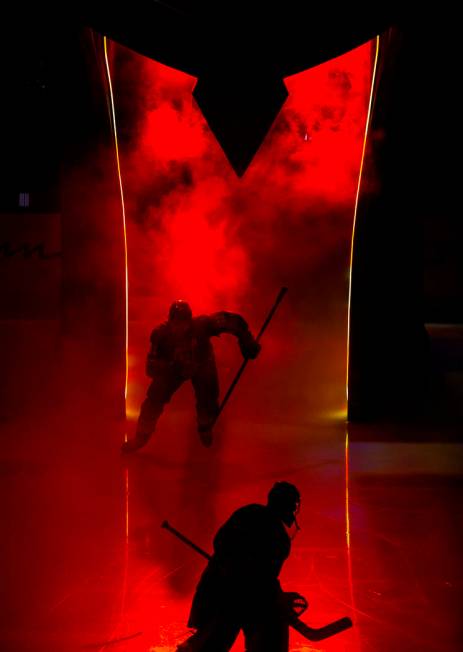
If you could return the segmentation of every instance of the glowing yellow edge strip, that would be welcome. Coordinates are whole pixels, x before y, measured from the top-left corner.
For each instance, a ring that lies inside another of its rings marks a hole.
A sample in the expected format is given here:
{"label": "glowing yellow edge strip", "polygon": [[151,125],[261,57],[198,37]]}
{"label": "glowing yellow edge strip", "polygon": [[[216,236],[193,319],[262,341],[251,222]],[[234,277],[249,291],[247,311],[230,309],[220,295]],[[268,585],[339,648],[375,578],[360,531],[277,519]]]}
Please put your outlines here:
{"label": "glowing yellow edge strip", "polygon": [[110,105],[112,117],[112,123],[114,138],[117,167],[122,209],[123,222],[124,244],[125,274],[125,352],[126,356],[125,375],[125,385],[124,392],[125,400],[127,400],[128,380],[128,257],[127,240],[126,217],[124,197],[120,162],[119,153],[114,100],[111,77],[108,58],[107,41],[106,35],[103,38],[105,63],[109,87]]}
{"label": "glowing yellow edge strip", "polygon": [[[360,168],[355,202],[351,244],[351,249],[349,273],[348,316],[347,341],[347,359],[346,382],[346,400],[348,400],[349,360],[351,297],[352,279],[352,273],[354,242],[357,214],[365,155],[368,132],[370,124],[376,75],[380,41],[380,37],[376,36],[376,46],[368,110],[364,138]],[[345,447],[345,508],[348,579],[351,603],[354,617],[356,610],[355,599],[353,585],[352,562],[351,556],[350,517],[349,492],[349,439],[348,432],[346,432]],[[358,638],[358,632],[356,632],[357,644],[360,649],[360,642]]]}
{"label": "glowing yellow edge strip", "polygon": [[[346,520],[346,541],[347,563],[348,580],[350,601],[352,612],[352,618],[355,625],[355,621],[357,614],[357,610],[355,598],[353,582],[352,559],[351,553],[350,526],[349,491],[349,440],[348,431],[346,431],[345,448],[345,508],[346,512],[345,516]],[[361,644],[358,629],[354,626],[354,636],[356,640],[356,649],[361,650]]]}
{"label": "glowing yellow edge strip", "polygon": [[346,432],[345,447],[345,498],[346,520],[346,540],[348,550],[350,547],[350,525],[349,502],[349,447],[348,432]]}
{"label": "glowing yellow edge strip", "polygon": [[[125,351],[126,355],[125,368],[125,385],[124,389],[125,405],[125,411],[126,406],[128,383],[128,261],[127,238],[125,206],[119,153],[116,124],[115,109],[111,77],[108,58],[107,43],[107,37],[103,36],[105,64],[108,82],[112,122],[120,193],[121,199],[123,222],[124,246],[125,272]],[[126,603],[128,579],[129,543],[129,477],[128,468],[125,471],[125,546],[124,565],[123,582],[121,596],[121,610],[120,623],[124,618]],[[102,652],[107,646],[106,644],[97,652]],[[127,442],[127,434],[125,434],[125,439]]]}
{"label": "glowing yellow edge strip", "polygon": [[346,382],[346,400],[348,400],[349,362],[350,332],[351,303],[352,281],[352,272],[354,244],[358,207],[366,147],[368,132],[370,124],[376,75],[380,41],[379,34],[376,38],[376,46],[369,102],[362,152],[358,182],[355,202],[351,244],[349,275],[348,307],[347,334],[347,359]]}

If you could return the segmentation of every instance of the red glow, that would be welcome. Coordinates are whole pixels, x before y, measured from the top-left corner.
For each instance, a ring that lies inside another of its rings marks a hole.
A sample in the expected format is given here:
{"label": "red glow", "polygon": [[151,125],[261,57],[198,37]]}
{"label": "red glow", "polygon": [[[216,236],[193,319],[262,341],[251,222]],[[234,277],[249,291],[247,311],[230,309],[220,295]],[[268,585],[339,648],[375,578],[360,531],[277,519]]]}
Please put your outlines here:
{"label": "red glow", "polygon": [[129,536],[129,473],[128,469],[125,469],[125,526],[125,534],[128,542]]}
{"label": "red glow", "polygon": [[221,189],[218,183],[208,185],[204,184],[196,191],[193,205],[191,205],[191,197],[187,194],[171,211],[168,224],[164,222],[157,253],[165,276],[169,281],[174,296],[192,297],[196,310],[207,310],[214,302],[215,297],[223,293],[233,295],[242,287],[247,286],[248,261],[244,249],[233,237],[231,224],[225,218],[220,216]]}
{"label": "red glow", "polygon": [[[165,317],[167,306],[178,296],[189,300],[195,313],[220,309],[246,310],[248,318],[261,321],[277,288],[287,284],[296,302],[303,294],[312,314],[326,314],[326,301],[341,334],[339,353],[331,345],[332,361],[325,356],[323,375],[335,367],[342,384],[339,393],[332,381],[326,383],[329,394],[321,404],[323,410],[342,410],[345,400],[345,341],[347,318],[345,280],[348,274],[353,213],[363,141],[371,77],[371,45],[366,45],[326,64],[285,80],[290,94],[275,123],[242,180],[235,175],[191,96],[195,79],[122,49],[126,60],[123,74],[144,79],[138,96],[130,86],[134,117],[131,138],[121,153],[127,204],[131,327],[135,329],[129,348],[129,383],[128,414],[136,413],[144,392],[143,362],[150,329]],[[272,350],[276,353],[282,345],[274,340]],[[297,334],[289,332],[290,341]]]}
{"label": "red glow", "polygon": [[365,128],[365,96],[369,90],[371,78],[370,63],[370,48],[367,46],[286,80],[290,96],[284,111],[291,122],[293,134],[303,134],[303,139],[293,139],[289,160],[302,167],[296,176],[299,191],[332,204],[350,202],[357,185],[359,164]]}
{"label": "red glow", "polygon": [[[131,66],[143,79],[142,92],[132,99],[136,108],[132,135],[123,150],[122,163],[127,199],[130,290],[129,413],[135,415],[147,386],[142,369],[151,328],[165,317],[169,303],[178,296],[189,300],[196,314],[224,308],[243,312],[255,331],[280,285],[290,286],[285,315],[266,332],[265,355],[259,362],[259,380],[254,376],[253,396],[244,381],[240,396],[227,409],[237,412],[241,423],[263,423],[274,435],[271,446],[285,436],[291,465],[303,449],[301,435],[287,432],[288,423],[299,424],[341,408],[344,397],[348,273],[351,231],[371,79],[371,45],[366,45],[334,61],[286,80],[290,96],[243,179],[236,176],[190,95],[196,80],[161,65],[126,52],[125,74],[130,75]],[[142,574],[128,618],[149,622],[155,610],[160,629],[148,635],[158,643],[152,650],[171,651],[173,643],[185,635],[184,620],[193,585],[183,570],[185,551],[167,552],[171,542],[156,542],[157,557],[140,565],[139,553],[145,544],[137,540],[137,572]],[[329,590],[324,587],[333,581],[329,567],[319,558],[315,588],[305,565],[314,553],[304,536],[300,538],[302,556],[291,558],[284,578],[316,592],[319,606],[311,615],[314,626],[346,614],[351,601],[349,534],[331,524],[320,540],[319,549],[348,550],[348,568]],[[210,479],[209,460],[203,470],[208,487],[207,501],[217,509],[218,519],[205,525],[209,535],[229,510],[248,498],[241,486],[224,500],[212,495],[220,474]],[[179,510],[188,533],[202,543],[205,529],[196,530],[195,511],[185,519],[185,500],[195,506],[206,499],[195,477]],[[217,347],[222,389],[237,362],[236,350],[221,342]],[[347,634],[310,650],[346,650],[353,639]],[[131,513],[131,533],[148,530],[149,509],[142,514]],[[220,455],[220,463],[243,466],[238,450],[228,447]],[[179,421],[173,406],[168,407],[159,436]],[[168,568],[165,580],[157,580],[155,595],[143,590],[164,567]],[[348,472],[346,448],[345,516],[348,520]],[[255,444],[248,459],[262,459]],[[162,457],[162,446],[157,439],[156,449]],[[333,485],[329,490],[330,501],[336,493]],[[253,475],[260,470],[252,463]],[[151,552],[154,542],[146,540]],[[303,487],[307,478],[298,479]]]}
{"label": "red glow", "polygon": [[[313,266],[336,244],[339,230],[351,224],[350,212],[346,224],[334,224],[328,212],[337,213],[340,207],[351,206],[354,200],[365,125],[365,112],[370,80],[370,46],[365,46],[324,65],[285,80],[290,95],[274,125],[243,179],[237,178],[190,95],[196,80],[154,62],[139,58],[138,62],[145,80],[137,136],[124,160],[124,177],[127,183],[130,221],[129,245],[131,249],[129,271],[133,297],[156,295],[156,303],[179,295],[188,296],[197,310],[210,309],[246,295],[263,254],[272,250],[279,231],[298,230],[304,241],[304,250],[292,252],[293,264],[297,265],[301,256]],[[277,256],[288,255],[283,241]]]}
{"label": "red glow", "polygon": [[[176,160],[193,159],[203,155],[206,143],[203,132],[200,117],[188,108],[181,111],[175,110],[168,102],[163,102],[159,108],[147,113],[142,142],[147,149],[146,154],[147,158],[154,157],[158,163]],[[185,92],[192,92],[189,87]],[[179,84],[180,88],[184,86]]]}

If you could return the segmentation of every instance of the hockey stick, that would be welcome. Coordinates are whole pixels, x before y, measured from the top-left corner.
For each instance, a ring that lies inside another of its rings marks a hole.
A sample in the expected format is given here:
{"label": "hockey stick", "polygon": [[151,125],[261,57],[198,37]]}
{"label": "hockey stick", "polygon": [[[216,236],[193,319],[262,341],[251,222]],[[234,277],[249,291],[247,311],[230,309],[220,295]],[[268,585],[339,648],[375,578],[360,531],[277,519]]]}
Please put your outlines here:
{"label": "hockey stick", "polygon": [[[242,364],[235,377],[231,383],[220,405],[216,416],[212,423],[212,427],[216,423],[219,417],[230,397],[236,386],[248,363],[249,359],[245,359]],[[279,305],[283,299],[287,291],[287,287],[282,287],[257,336],[256,340],[258,343],[274,315]]]}
{"label": "hockey stick", "polygon": [[[289,625],[307,639],[313,642],[317,642],[335,635],[353,626],[350,617],[344,617],[319,628],[313,628],[303,622],[296,615],[289,620]],[[164,521],[161,526],[194,550],[206,559],[210,561],[212,556],[194,543],[184,535],[168,523],[168,521]]]}

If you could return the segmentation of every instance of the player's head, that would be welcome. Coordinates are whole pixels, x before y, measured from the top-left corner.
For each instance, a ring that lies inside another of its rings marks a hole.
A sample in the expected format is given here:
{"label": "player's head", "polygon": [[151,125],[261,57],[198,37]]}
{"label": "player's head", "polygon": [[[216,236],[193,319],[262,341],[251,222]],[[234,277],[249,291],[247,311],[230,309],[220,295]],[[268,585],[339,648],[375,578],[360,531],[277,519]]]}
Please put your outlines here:
{"label": "player's head", "polygon": [[169,312],[169,321],[188,321],[192,319],[192,311],[190,305],[186,301],[179,299],[174,302],[170,307]]}
{"label": "player's head", "polygon": [[295,522],[297,526],[296,516],[299,511],[301,499],[298,489],[292,484],[288,482],[283,481],[275,483],[268,494],[267,506],[290,528]]}

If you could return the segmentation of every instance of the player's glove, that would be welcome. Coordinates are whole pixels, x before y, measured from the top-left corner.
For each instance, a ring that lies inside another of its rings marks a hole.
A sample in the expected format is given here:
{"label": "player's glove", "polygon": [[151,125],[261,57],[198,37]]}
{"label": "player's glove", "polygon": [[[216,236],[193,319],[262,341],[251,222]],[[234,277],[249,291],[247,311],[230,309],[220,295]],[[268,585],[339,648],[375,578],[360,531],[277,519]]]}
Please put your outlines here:
{"label": "player's glove", "polygon": [[258,355],[261,349],[260,345],[254,338],[250,332],[240,338],[239,342],[240,348],[242,354],[245,359],[255,359]]}

